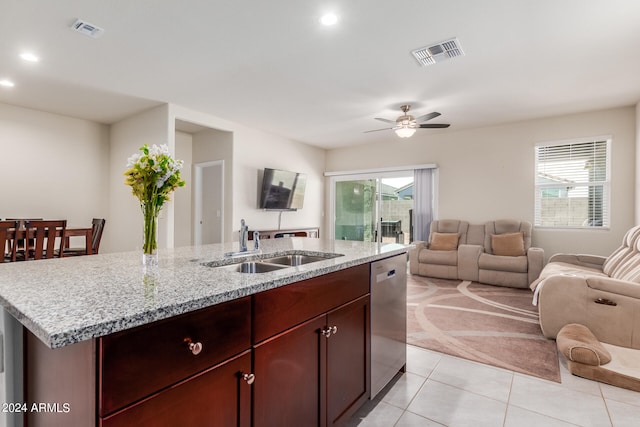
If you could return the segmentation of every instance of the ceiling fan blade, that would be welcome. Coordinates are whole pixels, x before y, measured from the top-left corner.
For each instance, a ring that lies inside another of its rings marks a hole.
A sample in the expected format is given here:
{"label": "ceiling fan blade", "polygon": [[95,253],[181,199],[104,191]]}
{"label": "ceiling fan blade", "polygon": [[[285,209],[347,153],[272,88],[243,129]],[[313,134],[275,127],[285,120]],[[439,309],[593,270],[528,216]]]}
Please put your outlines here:
{"label": "ceiling fan blade", "polygon": [[382,128],[384,129],[379,129],[364,131],[364,133],[376,132],[379,131],[387,130],[391,130],[394,128]]}
{"label": "ceiling fan blade", "polygon": [[384,121],[382,122],[393,124],[394,124],[395,126],[396,122],[395,120],[391,120],[382,118],[375,118],[375,120]]}
{"label": "ceiling fan blade", "polygon": [[419,128],[446,128],[450,127],[450,124],[420,124]]}
{"label": "ceiling fan blade", "polygon": [[441,113],[437,112],[434,112],[420,116],[414,120],[418,123],[430,120],[441,115]]}

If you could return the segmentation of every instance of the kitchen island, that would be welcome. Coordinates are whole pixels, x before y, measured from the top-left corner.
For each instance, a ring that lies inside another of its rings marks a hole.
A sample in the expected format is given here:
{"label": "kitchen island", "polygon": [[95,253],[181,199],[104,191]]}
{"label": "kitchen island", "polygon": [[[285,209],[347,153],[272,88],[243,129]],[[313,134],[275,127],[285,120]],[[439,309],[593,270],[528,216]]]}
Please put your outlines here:
{"label": "kitchen island", "polygon": [[[235,245],[210,245],[159,251],[159,268],[145,272],[138,253],[123,253],[0,265],[0,304],[25,327],[26,405],[49,404],[50,412],[25,411],[31,425],[72,425],[126,425],[127,420],[146,420],[160,408],[176,405],[172,413],[179,412],[184,426],[202,419],[197,412],[209,407],[232,408],[222,422],[234,425],[274,425],[265,419],[277,413],[279,423],[309,415],[317,426],[344,422],[368,396],[368,327],[369,263],[407,252],[405,246],[300,238],[264,241],[260,253],[226,259],[224,254],[236,249]],[[291,255],[318,256],[318,261],[254,274],[239,273],[224,265],[255,259],[280,257]],[[273,408],[268,400],[293,391],[302,401],[286,403],[297,410]],[[354,384],[339,384],[351,371],[348,361],[363,380]],[[331,359],[344,360],[346,367],[332,365]],[[352,389],[355,396],[342,396],[339,391]],[[313,384],[302,391],[299,383]],[[315,367],[307,372],[298,372],[299,368]],[[177,342],[175,350],[170,342],[173,336]],[[202,402],[192,396],[206,396]],[[338,330],[339,321],[347,326]]]}

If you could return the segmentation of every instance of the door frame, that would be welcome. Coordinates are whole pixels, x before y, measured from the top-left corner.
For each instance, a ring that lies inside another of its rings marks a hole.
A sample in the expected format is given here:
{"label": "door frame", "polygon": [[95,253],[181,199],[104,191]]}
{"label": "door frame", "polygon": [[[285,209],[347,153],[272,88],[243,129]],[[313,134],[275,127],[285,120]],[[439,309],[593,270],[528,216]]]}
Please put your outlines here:
{"label": "door frame", "polygon": [[193,237],[194,245],[198,246],[202,244],[202,228],[200,227],[203,215],[203,172],[204,168],[216,166],[220,166],[221,172],[220,189],[220,199],[221,203],[220,216],[220,230],[221,242],[224,242],[224,225],[225,221],[224,210],[224,204],[225,196],[224,192],[225,184],[225,169],[224,160],[211,161],[198,163],[193,163],[193,184],[194,188],[193,223]]}

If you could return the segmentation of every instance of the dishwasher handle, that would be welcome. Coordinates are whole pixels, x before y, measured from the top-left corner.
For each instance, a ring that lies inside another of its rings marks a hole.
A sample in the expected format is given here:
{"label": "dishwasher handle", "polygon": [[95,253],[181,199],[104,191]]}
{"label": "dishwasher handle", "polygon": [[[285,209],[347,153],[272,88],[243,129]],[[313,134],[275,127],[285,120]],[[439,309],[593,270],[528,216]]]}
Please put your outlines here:
{"label": "dishwasher handle", "polygon": [[376,283],[380,283],[387,280],[394,278],[396,275],[396,269],[392,269],[385,272],[380,273],[376,275]]}

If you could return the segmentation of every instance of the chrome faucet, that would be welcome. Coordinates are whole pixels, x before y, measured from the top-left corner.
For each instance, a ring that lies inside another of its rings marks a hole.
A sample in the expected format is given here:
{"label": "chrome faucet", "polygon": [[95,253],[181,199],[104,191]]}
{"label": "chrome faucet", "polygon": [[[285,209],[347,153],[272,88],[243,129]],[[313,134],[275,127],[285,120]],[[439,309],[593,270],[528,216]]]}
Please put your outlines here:
{"label": "chrome faucet", "polygon": [[248,232],[248,227],[246,224],[244,219],[241,219],[241,225],[239,233],[239,252],[246,252],[247,250]]}
{"label": "chrome faucet", "polygon": [[259,233],[258,231],[254,231],[253,233],[254,247],[254,251],[258,251],[260,250],[260,246]]}
{"label": "chrome faucet", "polygon": [[253,232],[254,244],[254,249],[250,252],[247,247],[248,237],[249,231],[244,219],[241,219],[241,226],[239,232],[239,252],[229,252],[224,254],[225,257],[232,257],[245,256],[253,254],[260,251],[259,234],[258,230]]}

